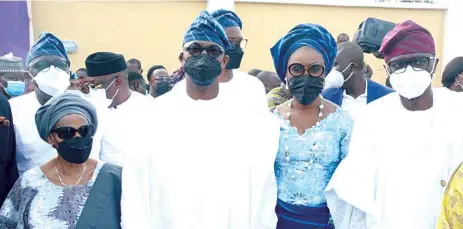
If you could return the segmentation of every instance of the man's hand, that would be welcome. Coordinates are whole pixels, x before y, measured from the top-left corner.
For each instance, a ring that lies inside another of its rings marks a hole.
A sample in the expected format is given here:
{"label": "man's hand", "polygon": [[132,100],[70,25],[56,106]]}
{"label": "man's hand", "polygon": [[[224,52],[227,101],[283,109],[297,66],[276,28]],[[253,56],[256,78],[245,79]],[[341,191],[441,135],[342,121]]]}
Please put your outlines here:
{"label": "man's hand", "polygon": [[10,126],[10,122],[6,117],[0,116],[0,127],[8,127]]}

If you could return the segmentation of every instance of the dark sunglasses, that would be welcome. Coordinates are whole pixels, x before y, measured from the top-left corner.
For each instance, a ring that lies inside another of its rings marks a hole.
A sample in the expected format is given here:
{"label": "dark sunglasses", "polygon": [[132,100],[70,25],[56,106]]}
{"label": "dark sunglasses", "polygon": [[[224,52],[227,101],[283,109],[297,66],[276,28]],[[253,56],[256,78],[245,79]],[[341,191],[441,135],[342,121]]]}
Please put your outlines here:
{"label": "dark sunglasses", "polygon": [[44,71],[48,71],[52,65],[59,69],[64,70],[62,71],[67,71],[69,65],[68,64],[66,61],[51,61],[53,62],[47,61],[40,61],[38,62],[32,66],[32,70],[33,69],[38,72]]}
{"label": "dark sunglasses", "polygon": [[307,72],[310,76],[315,77],[320,77],[324,74],[325,70],[325,67],[322,65],[317,63],[311,64],[307,69],[304,65],[297,63],[293,63],[295,64],[291,64],[288,68],[289,72],[292,76],[297,77],[301,76],[305,73]]}
{"label": "dark sunglasses", "polygon": [[92,124],[89,125],[84,125],[76,129],[72,127],[68,126],[62,126],[51,130],[51,133],[56,133],[60,139],[66,140],[74,138],[76,134],[77,131],[81,137],[93,136],[95,131],[94,132],[95,126]]}
{"label": "dark sunglasses", "polygon": [[206,47],[202,47],[200,44],[196,43],[192,43],[190,46],[185,49],[187,51],[193,56],[195,57],[201,55],[205,50],[209,56],[213,58],[217,58],[218,57],[224,53],[219,46],[215,45],[213,45]]}

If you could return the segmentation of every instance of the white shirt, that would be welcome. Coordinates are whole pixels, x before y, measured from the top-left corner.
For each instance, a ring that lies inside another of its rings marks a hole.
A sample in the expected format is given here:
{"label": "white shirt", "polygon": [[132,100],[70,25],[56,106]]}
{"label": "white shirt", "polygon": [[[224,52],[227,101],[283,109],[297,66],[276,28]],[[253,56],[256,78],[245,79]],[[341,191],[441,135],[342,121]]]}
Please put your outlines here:
{"label": "white shirt", "polygon": [[148,135],[153,131],[146,127],[146,123],[150,122],[154,117],[151,106],[154,98],[145,96],[137,92],[132,92],[128,100],[114,108],[107,108],[107,103],[103,106],[99,103],[94,104],[101,115],[100,124],[103,131],[102,135],[100,160],[118,165],[122,165],[125,154],[130,153],[134,154],[137,148],[143,146],[142,136]]}
{"label": "white shirt", "polygon": [[367,92],[368,85],[368,81],[366,81],[365,90],[365,92],[357,97],[358,98],[354,98],[346,93],[345,89],[344,92],[342,102],[342,109],[348,112],[354,119],[361,115],[362,111],[366,107],[367,103],[367,98],[368,90]]}
{"label": "white shirt", "polygon": [[457,121],[463,116],[463,96],[444,88],[433,89],[434,105],[430,110],[411,112],[404,108],[397,93],[392,93],[369,104],[364,115],[358,119],[354,127],[351,140],[349,154],[343,162],[339,165],[326,190],[327,202],[337,229],[434,229],[436,220],[439,212],[442,195],[453,172],[463,160],[463,123]]}
{"label": "white shirt", "polygon": [[[15,128],[16,146],[16,159],[19,173],[21,174],[32,168],[43,164],[57,156],[57,151],[49,144],[40,138],[35,122],[35,115],[37,111],[41,106],[36,97],[35,93],[33,92],[9,100],[11,106]],[[91,158],[98,159],[100,148],[100,146],[97,133],[94,138],[94,142],[92,146]]]}
{"label": "white shirt", "polygon": [[174,90],[155,100],[155,108],[160,111],[158,117],[152,123],[156,131],[152,132],[155,143],[153,148],[144,152],[143,156],[129,157],[124,161],[121,208],[122,212],[122,229],[138,228],[145,229],[275,229],[277,219],[274,211],[277,194],[276,180],[274,174],[274,160],[278,149],[279,131],[278,121],[267,111],[249,113],[241,111],[230,105],[229,97],[220,95],[215,99],[207,101],[201,100],[194,101],[182,90]]}

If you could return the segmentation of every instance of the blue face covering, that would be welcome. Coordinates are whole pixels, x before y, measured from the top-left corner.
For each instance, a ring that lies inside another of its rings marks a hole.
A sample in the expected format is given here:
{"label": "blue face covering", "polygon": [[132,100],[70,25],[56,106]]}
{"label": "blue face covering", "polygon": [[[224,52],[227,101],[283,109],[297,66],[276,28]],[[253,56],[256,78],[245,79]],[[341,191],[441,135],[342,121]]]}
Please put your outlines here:
{"label": "blue face covering", "polygon": [[7,81],[7,85],[8,85],[6,88],[2,85],[4,88],[7,94],[13,97],[19,96],[23,94],[25,90],[25,82],[19,81]]}

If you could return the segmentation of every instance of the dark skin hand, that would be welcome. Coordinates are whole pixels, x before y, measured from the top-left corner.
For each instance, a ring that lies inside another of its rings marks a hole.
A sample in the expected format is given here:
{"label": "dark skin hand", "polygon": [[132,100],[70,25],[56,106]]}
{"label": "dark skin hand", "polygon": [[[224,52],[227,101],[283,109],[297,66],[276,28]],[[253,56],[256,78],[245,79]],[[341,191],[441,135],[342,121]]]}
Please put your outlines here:
{"label": "dark skin hand", "polygon": [[[292,100],[293,107],[289,110],[289,106],[290,100],[277,107],[279,114],[285,117],[290,110],[291,116],[290,120],[291,126],[296,127],[299,135],[302,135],[306,130],[311,128],[316,125],[319,116],[318,115],[320,111],[319,107],[322,103],[324,106],[322,113],[322,117],[320,117],[320,121],[326,118],[330,114],[336,112],[338,107],[334,104],[324,99],[319,95],[311,104],[307,105],[301,105],[294,97]],[[324,65],[323,57],[319,53],[313,49],[305,46],[298,49],[290,56],[287,66],[295,63],[299,63],[307,67],[315,63]],[[291,79],[293,76],[287,70],[286,76],[287,80]],[[321,77],[325,77],[325,74],[321,76]]]}
{"label": "dark skin hand", "polygon": [[[433,97],[432,86],[430,85],[423,94],[418,97],[412,99],[408,99],[404,97],[400,96],[401,102],[406,109],[410,111],[419,111],[426,110],[430,109],[433,105]],[[418,57],[434,57],[434,55],[425,53],[417,53],[413,54],[408,54],[395,57],[390,59],[388,63],[396,61],[405,61],[414,59]],[[439,61],[440,60],[436,58],[430,62],[426,71],[430,73],[431,77],[435,73],[436,67]]]}
{"label": "dark skin hand", "polygon": [[6,117],[0,116],[0,127],[8,127],[10,126],[10,122]]}
{"label": "dark skin hand", "polygon": [[[211,100],[217,97],[219,90],[219,80],[217,80],[209,86],[202,87],[204,86],[199,86],[195,84],[191,81],[189,77],[186,77],[186,87],[187,93],[192,99],[197,100],[199,99],[204,100]],[[204,41],[193,41],[184,44],[184,49],[188,47],[193,43],[197,43],[203,47],[208,47],[214,45],[221,46],[215,43]],[[228,63],[229,58],[221,48],[224,53],[216,58],[221,64],[223,71]],[[180,55],[180,60],[183,66],[188,59],[192,57],[192,56],[188,51],[184,50]],[[205,49],[202,53],[206,53]]]}

